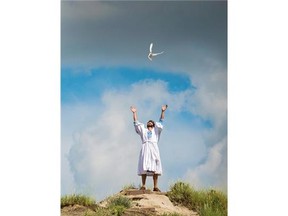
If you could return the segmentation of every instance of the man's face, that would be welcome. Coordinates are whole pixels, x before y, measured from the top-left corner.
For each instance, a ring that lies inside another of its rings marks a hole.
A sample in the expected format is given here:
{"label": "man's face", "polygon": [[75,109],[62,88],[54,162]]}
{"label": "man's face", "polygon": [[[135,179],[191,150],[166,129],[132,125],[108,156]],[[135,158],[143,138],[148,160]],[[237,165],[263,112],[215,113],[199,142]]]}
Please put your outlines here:
{"label": "man's face", "polygon": [[150,127],[154,128],[152,127],[154,127],[154,123],[150,121],[148,121],[147,124],[147,128]]}

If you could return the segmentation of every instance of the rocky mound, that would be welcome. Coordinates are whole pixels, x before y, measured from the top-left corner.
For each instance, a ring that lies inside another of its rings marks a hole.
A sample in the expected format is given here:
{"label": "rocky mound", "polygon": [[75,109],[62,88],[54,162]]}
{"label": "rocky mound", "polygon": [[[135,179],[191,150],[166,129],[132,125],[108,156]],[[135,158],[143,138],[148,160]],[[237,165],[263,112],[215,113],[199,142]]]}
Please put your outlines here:
{"label": "rocky mound", "polygon": [[[176,206],[168,199],[167,193],[163,192],[154,192],[149,190],[128,189],[130,190],[124,190],[119,192],[119,193],[105,199],[96,205],[103,207],[107,207],[109,201],[108,200],[114,197],[120,196],[120,195],[124,196],[128,198],[132,201],[132,207],[125,210],[123,216],[153,216],[167,214],[172,213],[176,213],[183,216],[199,216],[196,212],[192,211],[187,208],[183,206]],[[65,207],[61,209],[61,216],[76,216],[93,215],[93,209],[85,207],[78,205],[71,206]]]}
{"label": "rocky mound", "polygon": [[[165,192],[154,192],[150,190],[143,190],[131,189],[129,190],[125,190],[116,195],[120,195],[128,197],[132,202],[132,207],[126,210],[124,214],[126,216],[133,216],[137,215],[142,216],[161,215],[165,213],[177,213],[184,216],[195,216],[199,215],[196,212],[192,211],[187,208],[183,206],[175,206],[169,199]],[[104,201],[100,202],[101,206],[105,207],[106,203],[107,203],[105,199]]]}

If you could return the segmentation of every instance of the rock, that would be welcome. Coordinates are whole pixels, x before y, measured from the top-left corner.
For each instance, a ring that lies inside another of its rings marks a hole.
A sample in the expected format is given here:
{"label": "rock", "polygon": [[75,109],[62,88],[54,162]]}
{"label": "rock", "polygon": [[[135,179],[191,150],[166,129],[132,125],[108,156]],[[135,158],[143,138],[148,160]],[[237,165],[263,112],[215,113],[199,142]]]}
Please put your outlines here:
{"label": "rock", "polygon": [[125,190],[120,192],[120,196],[121,195],[125,196],[131,199],[133,205],[131,209],[126,210],[124,215],[156,215],[160,215],[164,213],[176,213],[180,214],[184,216],[198,216],[197,212],[195,212],[183,206],[174,206],[172,202],[168,199],[167,193],[163,192],[154,192],[150,190],[141,190],[133,189],[131,190]]}

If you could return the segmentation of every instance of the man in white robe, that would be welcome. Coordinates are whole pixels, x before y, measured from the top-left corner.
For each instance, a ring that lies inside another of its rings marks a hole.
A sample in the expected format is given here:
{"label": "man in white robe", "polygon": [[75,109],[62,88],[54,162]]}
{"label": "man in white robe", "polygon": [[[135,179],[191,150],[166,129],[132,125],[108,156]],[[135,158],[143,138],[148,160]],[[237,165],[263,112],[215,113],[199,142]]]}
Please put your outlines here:
{"label": "man in white robe", "polygon": [[153,180],[154,186],[153,191],[161,192],[158,187],[158,176],[162,174],[162,168],[160,154],[158,144],[163,127],[164,113],[168,106],[169,105],[163,105],[161,109],[160,121],[155,123],[152,119],[147,122],[147,128],[145,128],[144,124],[138,121],[137,116],[137,109],[131,105],[130,109],[133,114],[134,125],[136,132],[141,137],[142,145],[140,152],[138,164],[138,175],[142,177],[142,185],[140,190],[146,190],[146,179],[147,175],[149,176],[153,176]]}

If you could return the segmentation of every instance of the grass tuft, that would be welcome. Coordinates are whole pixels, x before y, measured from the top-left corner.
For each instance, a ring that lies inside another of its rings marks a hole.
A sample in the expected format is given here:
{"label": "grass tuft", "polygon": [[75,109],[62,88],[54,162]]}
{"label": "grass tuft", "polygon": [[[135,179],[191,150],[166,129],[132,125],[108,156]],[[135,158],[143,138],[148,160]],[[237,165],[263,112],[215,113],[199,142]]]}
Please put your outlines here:
{"label": "grass tuft", "polygon": [[170,189],[168,193],[169,198],[173,203],[180,204],[190,209],[198,212],[200,216],[227,216],[227,195],[220,191],[212,190],[201,190],[197,191],[187,183],[181,182],[176,182]]}
{"label": "grass tuft", "polygon": [[171,187],[169,193],[168,191],[168,196],[172,202],[188,207],[190,210],[193,207],[191,202],[193,195],[193,189],[189,186],[191,185],[181,182],[177,182]]}
{"label": "grass tuft", "polygon": [[95,200],[94,199],[84,195],[71,194],[73,195],[68,195],[61,197],[61,208],[65,207],[66,206],[72,206],[76,204],[87,207],[88,207],[93,211],[87,211],[84,216],[108,216],[112,215],[121,216],[128,207],[129,209],[132,205],[132,203],[130,199],[126,197],[122,196],[113,197],[108,200],[108,204],[106,208],[101,207],[97,205]]}
{"label": "grass tuft", "polygon": [[124,211],[132,206],[132,203],[130,199],[126,197],[122,196],[118,196],[116,197],[110,198],[108,202],[108,210],[109,208],[113,216],[114,215],[121,216],[124,212]]}
{"label": "grass tuft", "polygon": [[88,207],[94,207],[96,206],[96,202],[95,199],[92,198],[85,195],[77,194],[73,194],[71,195],[66,195],[61,197],[61,208],[66,207],[64,206],[69,206],[77,204],[80,205]]}

